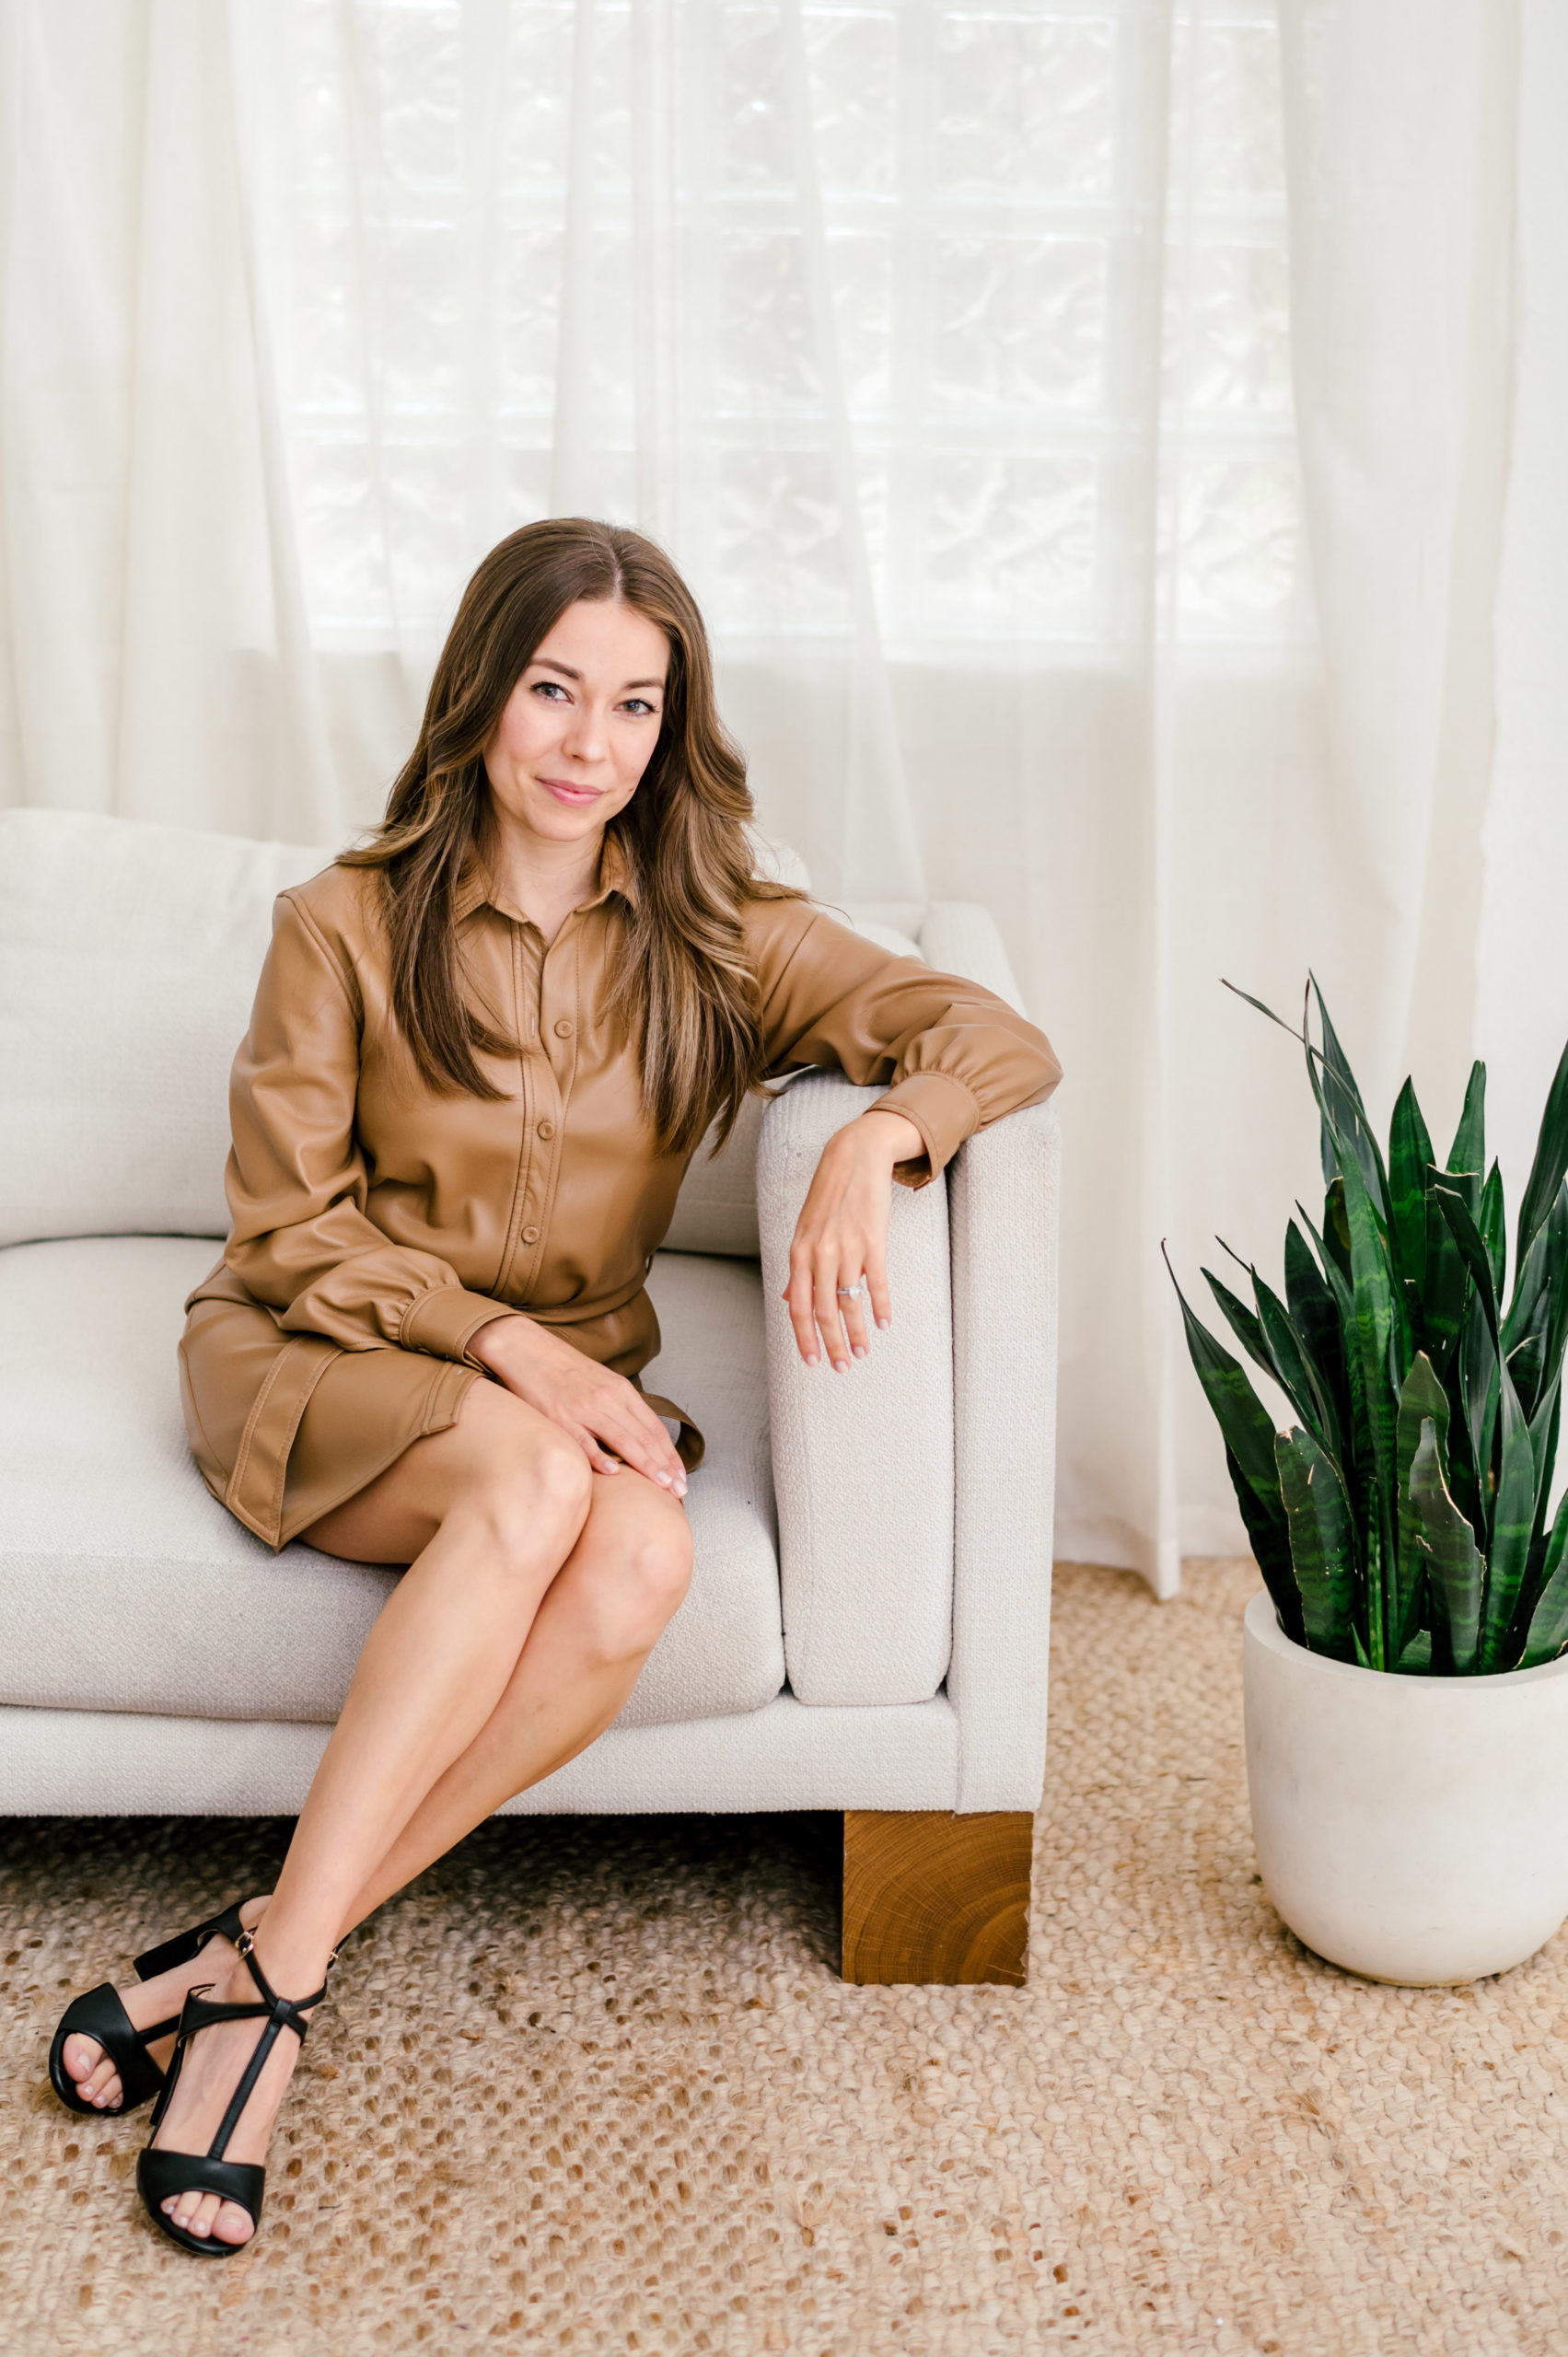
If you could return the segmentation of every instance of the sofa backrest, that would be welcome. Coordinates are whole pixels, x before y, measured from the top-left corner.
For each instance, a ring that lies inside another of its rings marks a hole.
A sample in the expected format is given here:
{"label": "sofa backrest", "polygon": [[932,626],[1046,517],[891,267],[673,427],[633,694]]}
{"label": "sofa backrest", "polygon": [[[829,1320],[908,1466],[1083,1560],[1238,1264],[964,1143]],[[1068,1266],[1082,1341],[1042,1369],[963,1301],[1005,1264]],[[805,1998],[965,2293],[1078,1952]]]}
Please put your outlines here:
{"label": "sofa backrest", "polygon": [[[233,1055],[246,1029],[276,893],[325,866],[331,849],[276,844],[86,814],[16,808],[0,812],[0,1246],[68,1236],[141,1233],[226,1236],[223,1172],[228,1148],[227,1084]],[[761,1103],[754,1100],[721,1156],[698,1150],[668,1241],[672,1249],[755,1256],[758,1250],[754,1170]],[[807,875],[793,853],[758,839],[759,868],[805,887]]]}
{"label": "sofa backrest", "polygon": [[0,812],[0,1244],[77,1235],[143,1233],[226,1236],[223,1172],[228,1147],[227,1081],[234,1052],[246,1029],[276,893],[320,870],[331,853],[84,814],[26,809]]}

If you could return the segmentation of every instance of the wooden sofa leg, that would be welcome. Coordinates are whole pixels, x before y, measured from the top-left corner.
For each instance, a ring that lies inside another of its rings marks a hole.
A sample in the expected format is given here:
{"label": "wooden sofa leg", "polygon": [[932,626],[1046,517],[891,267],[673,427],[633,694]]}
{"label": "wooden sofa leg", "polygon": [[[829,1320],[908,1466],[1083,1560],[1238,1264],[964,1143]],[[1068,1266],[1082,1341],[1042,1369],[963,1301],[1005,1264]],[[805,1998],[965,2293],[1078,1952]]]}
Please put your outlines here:
{"label": "wooden sofa leg", "polygon": [[1033,1820],[1028,1811],[956,1815],[940,1812],[844,1812],[842,1978],[857,1984],[927,1983],[1024,1985],[1027,1979],[1027,1937]]}

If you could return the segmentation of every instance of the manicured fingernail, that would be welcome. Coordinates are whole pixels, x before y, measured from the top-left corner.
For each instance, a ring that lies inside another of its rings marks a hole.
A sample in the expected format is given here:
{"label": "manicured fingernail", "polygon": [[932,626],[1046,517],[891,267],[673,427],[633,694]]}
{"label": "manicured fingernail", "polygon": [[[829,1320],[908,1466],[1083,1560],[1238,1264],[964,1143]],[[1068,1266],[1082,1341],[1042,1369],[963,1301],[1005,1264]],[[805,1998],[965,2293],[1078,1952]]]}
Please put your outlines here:
{"label": "manicured fingernail", "polygon": [[813,1353],[807,1356],[806,1363],[809,1367],[816,1367],[819,1363],[819,1358],[818,1353]]}
{"label": "manicured fingernail", "polygon": [[877,1324],[879,1330],[888,1330],[890,1326],[890,1319],[885,1317],[881,1317],[877,1319]]}
{"label": "manicured fingernail", "polygon": [[858,1345],[854,1347],[854,1355],[858,1360],[865,1359],[867,1355],[867,1351],[865,1345]]}

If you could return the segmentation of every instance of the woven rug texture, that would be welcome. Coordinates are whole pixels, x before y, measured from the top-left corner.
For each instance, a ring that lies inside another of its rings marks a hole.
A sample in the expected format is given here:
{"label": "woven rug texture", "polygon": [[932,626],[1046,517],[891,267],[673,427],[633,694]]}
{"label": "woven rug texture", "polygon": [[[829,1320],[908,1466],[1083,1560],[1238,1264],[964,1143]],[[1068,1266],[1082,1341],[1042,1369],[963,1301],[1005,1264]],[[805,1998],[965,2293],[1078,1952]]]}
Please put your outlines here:
{"label": "woven rug texture", "polygon": [[836,1978],[835,1819],[494,1820],[349,1942],[272,2147],[267,2212],[254,2248],[219,2265],[180,2254],[142,2219],[133,2177],[146,2115],[99,2123],[67,2115],[43,2081],[47,2038],[67,1998],[217,1903],[269,1886],[288,1833],[279,1820],[0,1821],[0,1950],[6,2008],[0,2343],[12,2357],[129,2351],[180,2357],[365,2357],[502,2349],[728,2357],[1010,2357],[1052,2351],[1358,2357],[1558,2357],[1568,2349],[1568,1933],[1514,1973],[1455,1991],[1409,1991],[1363,1984],[1312,1957],[1281,1926],[1256,1881],[1241,1747],[1240,1613],[1258,1579],[1250,1563],[1190,1563],[1184,1596],[1162,1607],[1131,1574],[1059,1568],[1047,1799],[1038,1825],[1028,1989],[851,1989]]}

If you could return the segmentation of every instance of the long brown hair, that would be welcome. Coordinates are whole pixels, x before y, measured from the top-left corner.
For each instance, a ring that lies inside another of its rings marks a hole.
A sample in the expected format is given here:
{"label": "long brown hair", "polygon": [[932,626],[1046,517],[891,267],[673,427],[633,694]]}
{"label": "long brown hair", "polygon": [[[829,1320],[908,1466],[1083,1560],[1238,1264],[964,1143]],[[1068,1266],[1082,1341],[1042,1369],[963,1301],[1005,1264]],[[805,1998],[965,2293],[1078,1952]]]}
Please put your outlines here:
{"label": "long brown hair", "polygon": [[460,991],[451,909],[470,853],[483,856],[493,809],[482,752],[522,672],[559,617],[575,602],[621,599],[662,629],[670,647],[664,714],[656,749],[631,801],[611,823],[636,881],[605,1012],[627,1019],[639,1050],[644,1105],[661,1153],[690,1151],[716,1116],[726,1137],[764,1065],[758,981],[744,958],[741,912],[749,899],[782,897],[785,888],[755,879],[743,822],[753,815],[743,759],[717,720],[707,638],[696,603],[666,552],[638,533],[588,519],[559,518],[528,525],[501,540],[473,573],[436,666],[417,744],[392,788],[384,820],[368,845],[342,854],[343,864],[380,869],[390,942],[393,1009],[424,1079],[441,1092],[501,1097],[478,1066],[475,1051],[517,1052],[472,1011]]}

